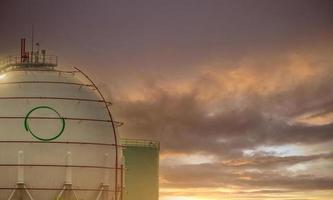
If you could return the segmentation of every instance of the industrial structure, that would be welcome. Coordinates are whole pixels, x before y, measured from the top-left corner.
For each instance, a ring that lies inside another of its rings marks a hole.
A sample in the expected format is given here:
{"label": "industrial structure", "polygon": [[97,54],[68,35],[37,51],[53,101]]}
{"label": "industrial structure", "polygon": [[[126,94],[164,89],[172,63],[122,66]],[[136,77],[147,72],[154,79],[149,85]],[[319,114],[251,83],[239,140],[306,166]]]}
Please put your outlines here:
{"label": "industrial structure", "polygon": [[123,147],[124,165],[126,166],[126,170],[124,172],[124,184],[125,182],[124,200],[158,200],[159,196],[159,154],[160,146],[159,142],[155,141],[146,140],[126,139],[122,139],[120,142]]}
{"label": "industrial structure", "polygon": [[[118,200],[122,200],[125,193],[132,193],[124,188],[124,159],[122,155],[123,147],[120,142],[117,128],[122,124],[113,120],[110,109],[111,103],[106,100],[99,89],[89,76],[77,68],[67,71],[57,69],[58,61],[56,56],[47,55],[45,50],[33,49],[29,52],[26,51],[25,39],[21,39],[21,55],[8,57],[0,67],[0,200]],[[128,147],[124,154],[130,152],[132,147]],[[144,200],[158,200],[152,198]],[[153,166],[158,168],[158,163]],[[132,185],[129,180],[128,185]]]}

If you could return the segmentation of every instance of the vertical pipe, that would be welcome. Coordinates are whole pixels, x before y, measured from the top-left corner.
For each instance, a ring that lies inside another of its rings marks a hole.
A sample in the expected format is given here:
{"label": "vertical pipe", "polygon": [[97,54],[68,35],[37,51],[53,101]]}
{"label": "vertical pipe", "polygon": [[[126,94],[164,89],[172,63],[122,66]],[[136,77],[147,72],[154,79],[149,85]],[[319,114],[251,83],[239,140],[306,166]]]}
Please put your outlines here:
{"label": "vertical pipe", "polygon": [[67,156],[66,163],[67,167],[66,168],[66,177],[65,184],[67,184],[71,185],[72,183],[72,168],[70,167],[72,164],[72,157],[71,152],[67,152]]}
{"label": "vertical pipe", "polygon": [[34,49],[34,26],[32,23],[32,29],[31,42],[31,51],[33,55]]}
{"label": "vertical pipe", "polygon": [[20,166],[24,164],[24,153],[21,149],[18,153],[18,176],[17,183],[22,184],[24,183],[24,170],[23,166]]}
{"label": "vertical pipe", "polygon": [[121,187],[120,192],[120,200],[123,200],[123,196],[124,182],[123,184],[124,176],[124,166],[125,165],[121,164],[121,179],[120,183]]}
{"label": "vertical pipe", "polygon": [[[110,169],[104,169],[104,179],[102,185],[102,190],[106,190],[106,192],[102,192],[103,196],[102,199],[104,200],[108,200],[109,198],[109,193],[108,189],[109,191],[110,181],[109,183],[110,177],[109,179],[110,175]],[[109,167],[110,163],[109,155],[110,154],[106,153],[104,155],[104,167]]]}
{"label": "vertical pipe", "polygon": [[21,40],[21,62],[24,62],[25,52],[25,44],[26,40],[27,39],[23,38]]}
{"label": "vertical pipe", "polygon": [[[103,186],[104,185],[109,185],[109,181],[110,171],[109,169],[105,169],[104,174]],[[105,153],[104,158],[104,166],[107,167],[109,166],[109,154],[107,153]]]}
{"label": "vertical pipe", "polygon": [[46,55],[46,50],[41,50],[42,58],[42,60],[43,64],[44,64],[46,60],[45,61]]}

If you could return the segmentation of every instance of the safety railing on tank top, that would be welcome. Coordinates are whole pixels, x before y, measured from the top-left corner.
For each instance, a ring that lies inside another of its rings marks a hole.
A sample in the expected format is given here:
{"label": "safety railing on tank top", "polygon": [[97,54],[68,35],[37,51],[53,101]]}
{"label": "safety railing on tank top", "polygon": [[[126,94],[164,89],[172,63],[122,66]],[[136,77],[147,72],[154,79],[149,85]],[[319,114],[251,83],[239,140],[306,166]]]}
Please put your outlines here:
{"label": "safety railing on tank top", "polygon": [[58,60],[57,56],[51,55],[35,54],[37,55],[31,56],[33,57],[25,56],[27,57],[17,56],[10,56],[0,61],[0,71],[4,71],[9,68],[14,67],[21,67],[19,66],[28,67],[56,67],[58,64]]}

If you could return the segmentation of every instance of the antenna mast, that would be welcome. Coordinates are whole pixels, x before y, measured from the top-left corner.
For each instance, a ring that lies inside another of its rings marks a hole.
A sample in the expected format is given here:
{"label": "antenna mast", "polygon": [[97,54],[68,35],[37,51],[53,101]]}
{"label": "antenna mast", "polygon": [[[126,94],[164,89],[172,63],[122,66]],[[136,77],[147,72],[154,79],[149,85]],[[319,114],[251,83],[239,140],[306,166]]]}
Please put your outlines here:
{"label": "antenna mast", "polygon": [[34,48],[34,26],[32,23],[32,29],[31,42],[31,52],[33,56]]}

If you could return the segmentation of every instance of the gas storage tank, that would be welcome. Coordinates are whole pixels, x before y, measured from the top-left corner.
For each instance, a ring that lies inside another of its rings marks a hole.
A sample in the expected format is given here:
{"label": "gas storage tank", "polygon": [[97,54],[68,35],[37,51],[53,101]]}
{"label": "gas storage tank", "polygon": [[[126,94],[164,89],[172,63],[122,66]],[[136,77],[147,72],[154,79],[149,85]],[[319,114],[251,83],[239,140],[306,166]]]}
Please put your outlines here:
{"label": "gas storage tank", "polygon": [[76,68],[70,71],[61,71],[56,68],[57,62],[56,57],[48,56],[34,52],[30,54],[23,51],[21,57],[13,57],[7,60],[6,65],[2,66],[0,76],[0,200],[26,199],[41,200],[70,200],[74,199],[87,200],[119,200],[122,192],[121,163],[121,152],[116,129],[119,124],[113,121],[109,108],[110,103],[106,101],[96,86],[86,74]]}

